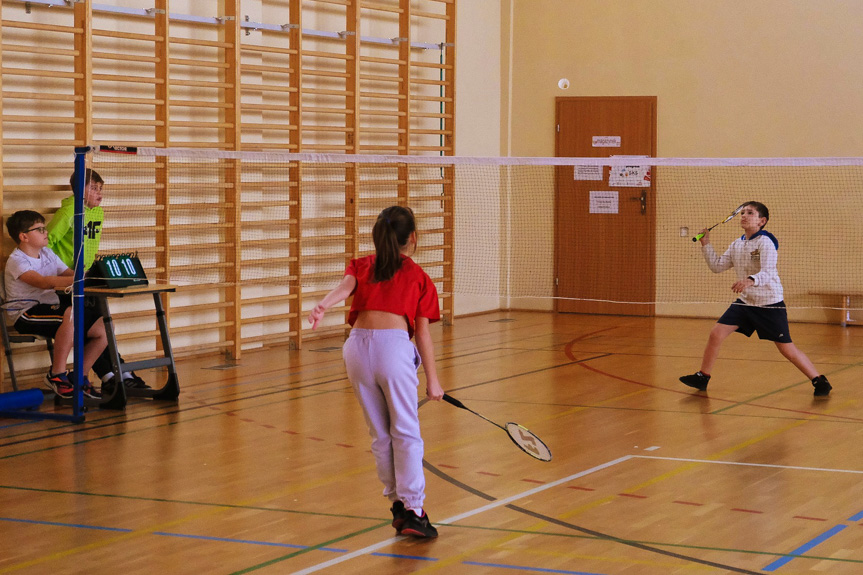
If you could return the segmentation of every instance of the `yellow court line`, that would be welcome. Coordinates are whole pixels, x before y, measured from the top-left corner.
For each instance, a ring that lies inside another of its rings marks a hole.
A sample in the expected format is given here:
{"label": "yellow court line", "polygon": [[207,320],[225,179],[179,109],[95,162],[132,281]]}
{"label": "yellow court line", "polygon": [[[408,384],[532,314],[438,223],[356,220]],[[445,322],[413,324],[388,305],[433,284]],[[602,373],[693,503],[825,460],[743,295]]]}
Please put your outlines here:
{"label": "yellow court line", "polygon": [[[763,433],[736,445],[717,452],[705,458],[707,460],[719,460],[730,454],[760,442],[774,437],[803,425],[844,406],[837,405],[835,409],[826,411],[822,414],[813,415],[801,421],[796,421],[775,430]],[[525,535],[523,532],[500,537],[489,542],[464,551],[453,557],[439,561],[434,564],[413,573],[431,573],[460,562],[480,552],[495,548]],[[678,468],[624,490],[625,493],[634,493],[644,488],[666,480],[704,464],[700,463],[686,463]],[[558,516],[558,519],[565,520],[610,502],[619,496],[610,495]],[[540,521],[524,530],[529,531],[533,530],[538,531],[548,528],[548,522]],[[619,558],[608,558],[612,561],[619,561]],[[686,567],[680,564],[677,568]]]}
{"label": "yellow court line", "polygon": [[47,555],[0,569],[0,574],[11,573],[18,570],[71,556],[80,553],[89,551],[119,542],[140,537],[159,531],[164,531],[171,527],[195,520],[213,516],[226,511],[233,510],[239,506],[247,506],[258,505],[262,502],[293,494],[343,480],[352,476],[365,473],[375,469],[375,465],[368,465],[345,472],[341,472],[323,479],[312,481],[283,490],[273,492],[229,505],[233,507],[210,508],[205,511],[183,517],[164,523],[134,530],[128,533]]}
{"label": "yellow court line", "polygon": [[[580,406],[568,409],[560,413],[526,422],[531,426],[539,422],[545,422],[550,421],[597,407],[612,403],[619,400],[628,399],[637,395],[646,393],[652,391],[649,389],[641,389],[622,395],[613,397],[603,401],[587,406]],[[464,435],[459,439],[444,443],[437,443],[430,450],[426,444],[426,455],[435,453],[455,447],[459,447],[480,441],[488,437],[498,434],[498,430],[491,429],[479,435],[474,434]]]}

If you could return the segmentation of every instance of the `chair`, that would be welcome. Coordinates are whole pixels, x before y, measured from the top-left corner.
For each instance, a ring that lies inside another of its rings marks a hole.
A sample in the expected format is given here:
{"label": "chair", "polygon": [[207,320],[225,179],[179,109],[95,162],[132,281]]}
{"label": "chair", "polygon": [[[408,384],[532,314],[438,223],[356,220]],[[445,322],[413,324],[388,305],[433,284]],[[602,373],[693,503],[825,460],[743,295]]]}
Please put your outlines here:
{"label": "chair", "polygon": [[[13,390],[18,392],[17,380],[14,365],[12,343],[32,343],[39,339],[45,339],[47,348],[49,354],[49,358],[53,358],[53,342],[52,338],[43,338],[34,335],[18,333],[13,326],[8,325],[4,316],[0,322],[0,330],[2,333],[3,344]],[[6,315],[4,307],[3,314]],[[5,305],[5,300],[2,305]]]}
{"label": "chair", "polygon": [[17,331],[14,326],[8,324],[8,317],[7,310],[14,309],[19,300],[5,300],[5,284],[3,274],[0,272],[0,313],[2,313],[2,318],[0,318],[0,331],[2,335],[3,344],[13,390],[18,392],[17,379],[14,367],[13,352],[12,343],[32,343],[39,339],[45,339],[47,348],[50,358],[53,358],[53,339],[29,334],[22,334]]}

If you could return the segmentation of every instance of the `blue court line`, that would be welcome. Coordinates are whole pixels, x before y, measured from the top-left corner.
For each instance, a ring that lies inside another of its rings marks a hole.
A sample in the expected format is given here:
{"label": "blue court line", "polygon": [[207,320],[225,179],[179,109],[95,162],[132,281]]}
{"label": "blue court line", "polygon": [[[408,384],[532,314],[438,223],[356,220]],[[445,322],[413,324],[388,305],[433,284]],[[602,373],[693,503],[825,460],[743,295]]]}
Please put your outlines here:
{"label": "blue court line", "polygon": [[[204,540],[223,542],[238,543],[303,549],[307,549],[313,546],[238,539],[224,538],[199,535],[194,535],[165,532],[152,532],[153,535]],[[133,533],[135,529],[96,526],[90,525],[25,519],[0,517],[0,521],[31,524],[107,531],[123,533]],[[346,553],[348,549],[343,549],[322,547],[318,550],[339,553]]]}
{"label": "blue court line", "polygon": [[11,424],[2,426],[0,426],[0,430],[4,429],[11,428],[23,425],[27,425],[35,422],[32,420],[27,420],[29,421],[25,421]]}
{"label": "blue court line", "polygon": [[[163,532],[152,532],[152,534],[162,536],[203,540],[233,543],[238,543],[278,547],[300,549],[307,549],[312,546],[304,545],[292,544],[240,539],[226,538],[210,536]],[[342,553],[348,552],[347,550],[334,548],[321,547],[316,549],[323,551]]]}
{"label": "blue court line", "polygon": [[14,518],[0,517],[0,521],[23,523],[40,525],[44,525],[98,530],[127,533],[134,531],[131,529],[115,528],[80,524],[76,524],[56,522],[33,520],[20,519]]}
{"label": "blue court line", "polygon": [[598,573],[578,571],[561,570],[532,567],[528,567],[505,564],[488,563],[469,561],[465,561],[461,564],[476,566],[490,567],[526,571],[546,573],[554,573],[568,575],[604,575]]}
{"label": "blue court line", "polygon": [[774,571],[778,569],[791,561],[845,529],[848,525],[838,525],[809,541],[786,555],[763,568],[762,571]]}
{"label": "blue court line", "polygon": [[[793,551],[763,568],[762,571],[774,571],[790,562],[790,561],[842,531],[848,526],[846,525],[838,525],[806,543]],[[847,522],[857,522],[863,519],[863,510],[848,518]]]}
{"label": "blue court line", "polygon": [[418,556],[405,555],[401,554],[383,553],[378,552],[369,554],[373,556],[403,559],[417,560],[434,562],[440,559],[430,557]]}

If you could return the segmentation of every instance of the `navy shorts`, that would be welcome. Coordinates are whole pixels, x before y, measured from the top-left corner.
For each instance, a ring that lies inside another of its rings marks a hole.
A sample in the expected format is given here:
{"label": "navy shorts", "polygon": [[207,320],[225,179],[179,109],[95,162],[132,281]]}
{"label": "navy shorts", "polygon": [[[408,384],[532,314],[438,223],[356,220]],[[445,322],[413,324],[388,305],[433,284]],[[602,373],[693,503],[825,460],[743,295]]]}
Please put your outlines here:
{"label": "navy shorts", "polygon": [[755,331],[759,338],[780,343],[792,343],[784,300],[764,307],[748,305],[738,298],[717,321],[717,323],[737,327],[737,331],[749,337]]}
{"label": "navy shorts", "polygon": [[[65,311],[71,302],[63,302],[58,304],[48,304],[40,303],[29,308],[17,319],[14,325],[17,331],[22,334],[30,334],[52,339],[62,323]],[[86,334],[101,316],[91,308],[85,308],[84,315],[84,329]]]}

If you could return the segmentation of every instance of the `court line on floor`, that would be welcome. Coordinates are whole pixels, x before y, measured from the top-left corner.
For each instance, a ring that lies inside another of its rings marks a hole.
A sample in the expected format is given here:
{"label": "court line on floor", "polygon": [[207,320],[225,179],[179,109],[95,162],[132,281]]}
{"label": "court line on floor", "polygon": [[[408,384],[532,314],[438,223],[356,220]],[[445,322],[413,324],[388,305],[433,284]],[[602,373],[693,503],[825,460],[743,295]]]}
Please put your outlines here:
{"label": "court line on floor", "polygon": [[780,465],[776,464],[767,464],[747,462],[741,462],[718,460],[680,458],[665,456],[655,456],[635,454],[633,458],[643,459],[664,460],[680,462],[717,464],[740,466],[783,469],[792,470],[818,471],[840,473],[863,474],[863,470],[856,470],[825,468],[797,466]]}
{"label": "court line on floor", "polygon": [[[610,378],[645,387],[677,394],[696,397],[732,404],[727,409],[742,406],[748,406],[771,410],[825,418],[830,418],[855,422],[863,422],[863,418],[822,413],[804,410],[785,408],[775,406],[752,403],[748,401],[743,402],[735,400],[731,400],[713,396],[701,395],[693,391],[682,390],[664,387],[657,385],[630,379],[597,369],[582,362],[578,362],[576,365],[593,372]],[[801,384],[795,384],[782,389],[789,389]]]}
{"label": "court line on floor", "polygon": [[[442,523],[452,523],[511,503],[518,500],[585,476],[608,468],[634,458],[634,455],[627,455],[555,481],[488,504],[443,520]],[[293,575],[304,575],[322,570],[355,558],[372,553],[400,540],[404,537],[394,537],[368,546],[353,552],[293,573]]]}
{"label": "court line on floor", "polygon": [[[855,470],[782,465],[712,460],[703,460],[684,458],[638,455],[633,458],[698,463],[705,463],[740,466],[792,470],[815,471],[833,473],[845,473],[863,475],[863,470]],[[848,525],[837,525],[812,539],[766,566],[762,568],[763,571],[772,572],[787,564],[794,559],[802,557],[807,552],[845,529]],[[863,511],[850,517],[847,521],[856,522],[863,518]]]}
{"label": "court line on floor", "polygon": [[763,571],[771,572],[778,569],[794,559],[800,556],[807,551],[815,547],[845,529],[848,525],[838,525],[814,538],[791,552],[787,555],[762,568]]}

